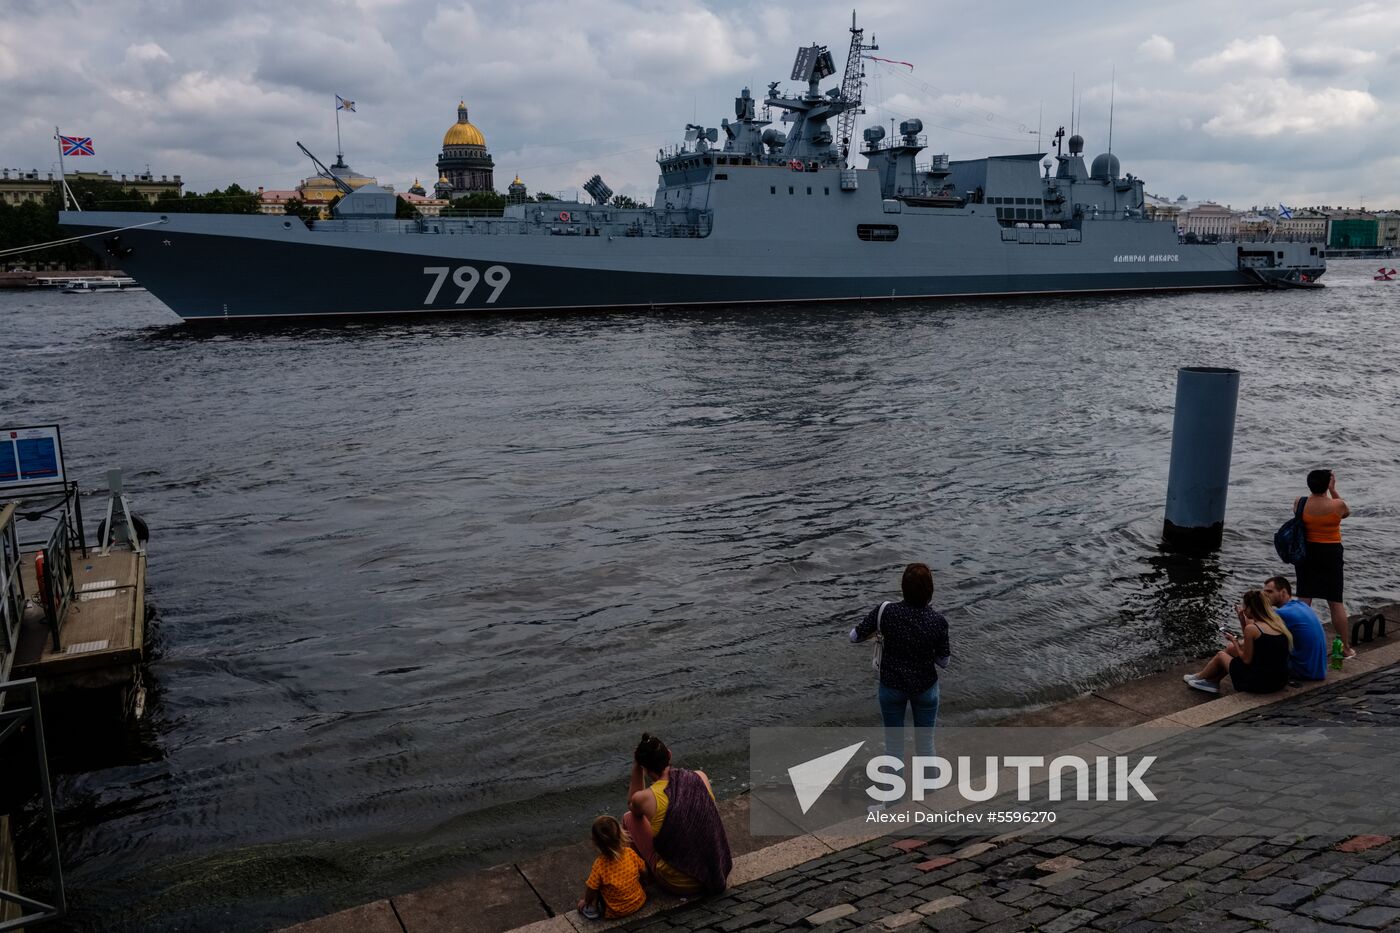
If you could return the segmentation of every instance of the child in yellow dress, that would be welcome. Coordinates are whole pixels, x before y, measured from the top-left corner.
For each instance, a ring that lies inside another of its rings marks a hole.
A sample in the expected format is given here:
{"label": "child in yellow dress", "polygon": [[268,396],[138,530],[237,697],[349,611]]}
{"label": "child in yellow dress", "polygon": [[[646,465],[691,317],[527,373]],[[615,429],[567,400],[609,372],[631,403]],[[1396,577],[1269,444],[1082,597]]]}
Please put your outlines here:
{"label": "child in yellow dress", "polygon": [[578,902],[579,913],[588,919],[617,918],[633,914],[645,904],[646,896],[641,884],[641,878],[647,866],[632,847],[618,820],[610,816],[599,816],[592,825],[591,838],[600,854],[595,860],[586,883],[585,897]]}

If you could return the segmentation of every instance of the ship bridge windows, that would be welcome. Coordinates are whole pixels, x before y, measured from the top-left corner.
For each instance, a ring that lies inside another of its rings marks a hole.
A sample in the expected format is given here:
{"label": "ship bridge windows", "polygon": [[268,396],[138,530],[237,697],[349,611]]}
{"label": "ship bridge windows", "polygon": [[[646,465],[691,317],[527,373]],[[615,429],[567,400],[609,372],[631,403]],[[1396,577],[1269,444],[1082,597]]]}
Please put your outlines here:
{"label": "ship bridge windows", "polygon": [[857,229],[857,235],[860,240],[871,242],[892,242],[898,239],[899,227],[893,224],[858,224]]}
{"label": "ship bridge windows", "polygon": [[1019,207],[996,207],[997,220],[1006,221],[1044,221],[1044,209]]}

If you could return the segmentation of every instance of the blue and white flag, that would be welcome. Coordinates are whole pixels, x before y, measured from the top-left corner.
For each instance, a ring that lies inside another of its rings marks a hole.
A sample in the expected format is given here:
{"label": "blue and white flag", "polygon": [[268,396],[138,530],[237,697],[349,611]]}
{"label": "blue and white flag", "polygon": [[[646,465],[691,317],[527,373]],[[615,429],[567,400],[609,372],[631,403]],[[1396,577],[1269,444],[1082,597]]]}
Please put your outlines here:
{"label": "blue and white flag", "polygon": [[337,105],[337,110],[346,110],[354,113],[356,109],[354,101],[345,99],[338,95],[336,95]]}
{"label": "blue and white flag", "polygon": [[1291,219],[1293,215],[1292,211],[1288,208],[1280,203],[1279,206],[1279,215],[1280,219]]}

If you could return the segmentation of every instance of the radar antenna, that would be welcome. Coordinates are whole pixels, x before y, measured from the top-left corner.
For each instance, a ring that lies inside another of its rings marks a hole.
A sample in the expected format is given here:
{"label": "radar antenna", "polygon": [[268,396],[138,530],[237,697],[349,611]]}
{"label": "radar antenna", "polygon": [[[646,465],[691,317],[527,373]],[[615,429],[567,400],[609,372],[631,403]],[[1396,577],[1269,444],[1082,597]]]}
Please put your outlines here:
{"label": "radar antenna", "polygon": [[864,72],[862,56],[864,52],[878,49],[873,34],[871,43],[863,44],[863,29],[857,27],[855,10],[852,14],[851,41],[840,93],[841,98],[850,105],[838,115],[838,134],[841,144],[843,162],[847,159],[857,116],[865,112],[861,106]]}
{"label": "radar antenna", "polygon": [[317,169],[317,174],[330,180],[340,189],[343,194],[354,194],[354,189],[346,181],[333,173],[312,153],[302,144],[298,140],[297,146],[313,163]]}

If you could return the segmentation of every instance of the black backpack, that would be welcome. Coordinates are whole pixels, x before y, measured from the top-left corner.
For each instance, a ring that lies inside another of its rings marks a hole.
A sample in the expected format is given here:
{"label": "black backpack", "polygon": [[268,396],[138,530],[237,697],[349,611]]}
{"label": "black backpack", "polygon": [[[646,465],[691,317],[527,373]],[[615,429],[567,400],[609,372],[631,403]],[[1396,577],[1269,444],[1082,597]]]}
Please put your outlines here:
{"label": "black backpack", "polygon": [[1274,544],[1279,558],[1285,563],[1296,565],[1306,559],[1306,531],[1302,516],[1307,499],[1301,496],[1296,505],[1295,514],[1279,528],[1274,537]]}

